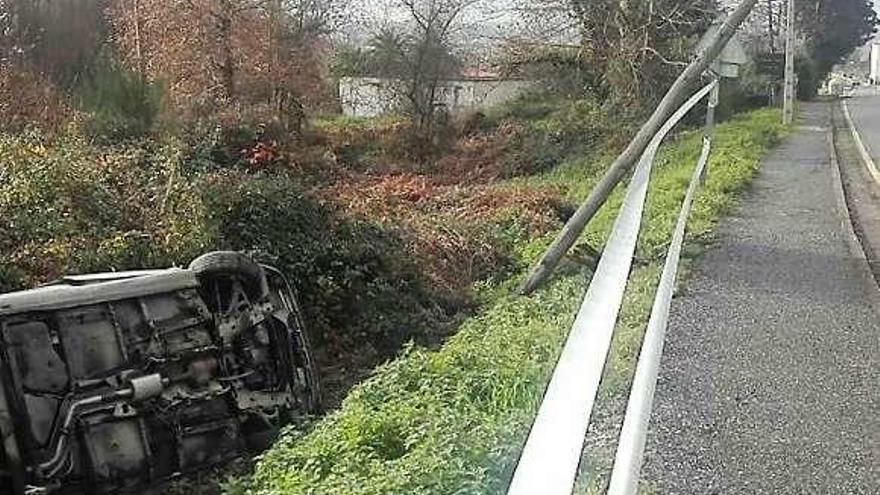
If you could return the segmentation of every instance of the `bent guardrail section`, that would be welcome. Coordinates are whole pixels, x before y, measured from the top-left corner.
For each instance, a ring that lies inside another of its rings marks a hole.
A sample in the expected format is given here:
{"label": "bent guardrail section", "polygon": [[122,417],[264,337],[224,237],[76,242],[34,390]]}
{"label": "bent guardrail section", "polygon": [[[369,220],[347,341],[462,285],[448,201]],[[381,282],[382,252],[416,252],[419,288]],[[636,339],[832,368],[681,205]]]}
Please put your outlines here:
{"label": "bent guardrail section", "polygon": [[[695,106],[719,86],[716,79],[696,93],[669,118],[647,147],[640,160],[594,276],[556,366],[508,489],[508,495],[569,495],[574,485],[583,446],[629,275],[641,225],[653,163],[660,146],[666,136]],[[663,279],[670,289],[659,290],[651,320],[654,327],[651,342],[646,341],[646,355],[657,362],[640,363],[642,389],[632,391],[637,397],[627,433],[626,452],[618,452],[620,465],[630,472],[636,471],[636,486],[653,391],[674,279],[688,215],[699,180],[708,160],[711,141],[708,136],[679,221],[681,233],[674,238]],[[633,475],[618,474],[618,486],[632,486]],[[710,116],[714,108],[715,93],[710,104]]]}
{"label": "bent guardrail section", "polygon": [[[612,472],[608,495],[633,495],[637,493],[654,396],[665,339],[668,320],[687,224],[696,194],[707,166],[712,146],[711,134],[704,135],[702,152],[690,182],[670,245],[647,327],[631,390]],[[717,102],[714,98],[710,105],[710,116]]]}

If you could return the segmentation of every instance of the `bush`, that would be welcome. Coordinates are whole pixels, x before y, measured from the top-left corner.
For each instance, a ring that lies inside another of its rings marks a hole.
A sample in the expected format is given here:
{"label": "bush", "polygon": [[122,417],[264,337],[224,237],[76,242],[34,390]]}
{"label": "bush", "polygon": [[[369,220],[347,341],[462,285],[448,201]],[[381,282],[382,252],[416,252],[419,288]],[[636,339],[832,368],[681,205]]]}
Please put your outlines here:
{"label": "bush", "polygon": [[247,250],[287,272],[302,298],[309,326],[328,367],[345,353],[341,363],[371,367],[396,353],[405,341],[433,342],[458,306],[433,290],[421,267],[409,257],[399,231],[371,222],[343,217],[334,206],[310,196],[292,175],[284,171],[250,173],[240,169],[226,169],[204,157],[197,165],[187,160],[195,153],[177,140],[162,145],[148,140],[110,147],[92,145],[87,137],[71,132],[51,138],[35,132],[0,139],[0,292],[27,288],[70,273],[183,266],[204,251],[219,249]]}
{"label": "bush", "polygon": [[404,341],[412,338],[423,339],[436,322],[448,318],[440,308],[440,303],[426,285],[421,271],[405,256],[403,242],[395,232],[367,222],[343,218],[331,206],[319,203],[307,195],[295,181],[285,175],[245,176],[235,173],[206,176],[203,185],[213,221],[218,227],[218,245],[228,249],[254,251],[263,259],[276,265],[289,276],[299,291],[318,344],[331,347],[337,351],[371,344],[385,356],[394,354]]}
{"label": "bush", "polygon": [[181,165],[174,150],[159,148],[148,150],[130,147],[118,147],[105,152],[92,148],[83,136],[70,133],[52,138],[34,132],[18,136],[0,136],[0,206],[0,250],[3,254],[0,284],[0,292],[33,285],[69,272],[163,266],[182,263],[205,247],[211,237],[198,191],[179,176]]}
{"label": "bush", "polygon": [[612,128],[608,120],[608,112],[590,97],[569,101],[559,101],[540,99],[533,102],[526,100],[516,101],[495,114],[495,118],[525,121],[525,127],[509,145],[510,151],[504,161],[503,169],[506,177],[535,174],[549,171],[561,164],[570,156],[586,154],[588,151],[601,149],[606,146],[606,141],[621,130]]}
{"label": "bush", "polygon": [[261,136],[257,126],[243,123],[225,124],[215,119],[206,118],[195,123],[181,133],[187,152],[186,161],[191,170],[198,172],[205,172],[216,171],[227,168],[243,167],[246,163],[246,151],[260,141]]}
{"label": "bush", "polygon": [[824,71],[819,62],[810,57],[799,56],[796,61],[797,83],[797,97],[804,100],[809,100],[815,98],[824,78],[827,76],[827,69]]}
{"label": "bush", "polygon": [[28,127],[34,127],[46,132],[58,130],[69,118],[72,112],[66,101],[65,94],[47,78],[34,72],[19,69],[7,61],[0,59],[0,128],[0,132],[19,132]]}
{"label": "bush", "polygon": [[355,170],[364,171],[380,171],[405,170],[411,168],[411,161],[408,156],[408,147],[411,125],[407,119],[397,116],[387,116],[374,119],[348,117],[328,118],[315,121],[307,137],[309,144],[326,148],[331,154],[336,164]]}
{"label": "bush", "polygon": [[579,98],[586,94],[605,90],[601,74],[597,73],[597,68],[582,51],[576,48],[547,46],[536,46],[530,47],[518,46],[508,51],[502,62],[505,70],[512,75],[527,80],[535,80],[540,81],[542,87],[555,94],[564,96],[568,98]]}
{"label": "bush", "polygon": [[89,117],[85,127],[88,134],[102,142],[109,143],[146,136],[152,131],[162,108],[163,92],[161,87],[136,74],[115,65],[108,65],[101,68],[98,73],[88,79],[78,90],[79,106]]}
{"label": "bush", "polygon": [[511,119],[523,121],[533,121],[543,119],[548,117],[557,111],[566,104],[567,100],[558,97],[554,98],[541,93],[534,93],[524,95],[511,101],[493,108],[488,112],[487,117],[493,123],[498,124],[505,120]]}

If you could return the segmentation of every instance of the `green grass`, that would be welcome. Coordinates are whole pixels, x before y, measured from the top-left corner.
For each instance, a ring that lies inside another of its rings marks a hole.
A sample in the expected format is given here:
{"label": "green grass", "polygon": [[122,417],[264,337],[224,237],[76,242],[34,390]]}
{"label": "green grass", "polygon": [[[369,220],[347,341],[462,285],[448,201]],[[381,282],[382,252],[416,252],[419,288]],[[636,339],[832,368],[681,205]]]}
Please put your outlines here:
{"label": "green grass", "polygon": [[[569,267],[535,296],[521,299],[510,291],[517,277],[500,284],[482,311],[464,323],[457,334],[438,352],[411,348],[398,359],[378,369],[370,379],[354,388],[342,406],[305,433],[289,428],[273,448],[260,457],[253,477],[228,484],[230,494],[246,490],[256,494],[374,495],[385,494],[502,494],[588,281],[584,272]],[[651,188],[638,252],[647,262],[634,270],[603,383],[602,400],[619,398],[626,393],[662,261],[662,256],[699,152],[700,135],[690,132],[662,150]],[[688,236],[691,242],[704,238],[755,172],[760,157],[776,142],[783,131],[776,111],[763,110],[749,113],[719,127],[709,177],[696,203]],[[539,185],[553,184],[564,188],[572,201],[584,198],[608,162],[607,155],[601,159],[572,160],[545,174],[515,182]],[[597,247],[603,243],[624,193],[620,187],[584,236]],[[586,491],[601,477],[603,457],[587,451],[587,468],[580,479]],[[545,236],[517,248],[525,263],[534,260],[551,239]]]}
{"label": "green grass", "polygon": [[510,118],[529,121],[546,119],[561,110],[570,102],[564,98],[554,97],[540,95],[527,95],[507,103],[490,109],[485,113],[488,121],[496,124]]}
{"label": "green grass", "polygon": [[310,125],[317,129],[337,129],[354,128],[361,129],[380,126],[390,126],[405,121],[405,116],[392,114],[375,117],[365,117],[341,115],[328,115],[318,116],[310,120]]}

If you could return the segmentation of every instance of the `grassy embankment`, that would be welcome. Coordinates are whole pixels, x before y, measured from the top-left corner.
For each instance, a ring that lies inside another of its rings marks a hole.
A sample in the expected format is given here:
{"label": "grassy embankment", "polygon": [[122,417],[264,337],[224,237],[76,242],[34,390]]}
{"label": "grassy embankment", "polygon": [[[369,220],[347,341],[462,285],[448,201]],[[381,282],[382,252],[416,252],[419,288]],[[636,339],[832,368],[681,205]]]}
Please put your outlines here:
{"label": "grassy embankment", "polygon": [[[234,493],[249,487],[254,494],[295,493],[329,495],[429,494],[448,493],[477,495],[502,492],[587,283],[584,268],[572,261],[547,287],[531,298],[520,298],[511,292],[519,273],[499,281],[483,284],[484,307],[460,326],[457,333],[438,351],[410,348],[401,357],[379,368],[372,377],[353,389],[340,408],[305,433],[290,428],[270,451],[261,456],[252,479],[232,482],[227,488]],[[603,384],[601,400],[618,403],[626,393],[667,243],[701,145],[699,133],[686,133],[662,150],[649,194],[646,216],[638,250],[640,262],[633,272]],[[708,179],[696,203],[689,229],[689,258],[755,172],[760,157],[777,142],[783,130],[776,111],[762,110],[744,114],[719,127]],[[584,197],[598,179],[610,156],[592,151],[581,158],[571,157],[559,166],[532,176],[509,179],[500,185],[514,189],[557,188],[572,203]],[[624,192],[619,189],[590,227],[585,239],[595,246],[603,245]],[[515,244],[516,266],[522,269],[548,245],[553,235],[545,234]],[[601,476],[605,460],[593,459],[589,448],[580,487],[588,491]],[[598,445],[599,458],[607,446]],[[600,415],[613,415],[614,411],[600,411]]]}
{"label": "grassy embankment", "polygon": [[[427,165],[406,160],[406,122],[393,118],[371,121],[332,119],[317,123],[305,142],[289,148],[252,141],[252,133],[155,136],[109,144],[92,139],[75,126],[53,134],[33,132],[0,135],[0,292],[27,287],[67,273],[183,265],[206,249],[245,249],[283,269],[300,291],[331,407],[377,363],[397,355],[404,342],[416,343],[406,355],[383,368],[355,392],[340,411],[320,422],[310,434],[290,431],[260,466],[254,479],[258,488],[325,493],[367,493],[489,491],[504,480],[586,281],[576,255],[552,286],[529,301],[511,296],[512,283],[545,246],[595,180],[625,133],[620,118],[590,100],[568,101],[525,100],[463,124],[449,136],[445,153]],[[690,136],[669,147],[661,160],[639,256],[648,263],[637,268],[603,394],[614,398],[624,390],[662,251],[697,151],[698,137]],[[715,169],[691,230],[699,237],[745,181],[758,157],[778,132],[771,112],[757,112],[722,127]],[[621,192],[586,235],[594,247],[602,244]],[[461,332],[438,352],[430,352],[455,332]]]}

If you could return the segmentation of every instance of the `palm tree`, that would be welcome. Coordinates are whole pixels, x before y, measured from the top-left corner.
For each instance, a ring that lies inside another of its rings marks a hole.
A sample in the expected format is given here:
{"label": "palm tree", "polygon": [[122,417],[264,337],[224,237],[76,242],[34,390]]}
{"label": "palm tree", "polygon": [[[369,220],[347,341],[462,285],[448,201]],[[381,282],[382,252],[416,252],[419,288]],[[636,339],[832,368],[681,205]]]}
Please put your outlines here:
{"label": "palm tree", "polygon": [[383,77],[397,78],[405,75],[407,55],[409,44],[404,36],[390,27],[384,27],[368,42],[367,47],[368,67],[375,75]]}

